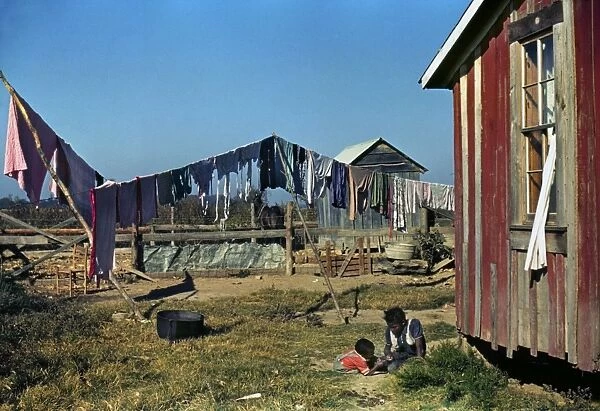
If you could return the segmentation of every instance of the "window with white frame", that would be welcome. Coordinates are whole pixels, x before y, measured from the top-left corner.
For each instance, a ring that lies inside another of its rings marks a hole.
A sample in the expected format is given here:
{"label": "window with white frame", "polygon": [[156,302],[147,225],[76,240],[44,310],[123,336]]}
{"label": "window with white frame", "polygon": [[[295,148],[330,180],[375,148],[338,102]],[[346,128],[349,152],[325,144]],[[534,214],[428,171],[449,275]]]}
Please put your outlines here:
{"label": "window with white frame", "polygon": [[[535,38],[522,43],[522,132],[526,139],[525,147],[526,153],[524,182],[527,216],[535,213],[542,185],[542,172],[547,155],[549,133],[553,132],[555,124],[555,108],[554,47],[553,34],[549,32]],[[556,214],[556,189],[554,183],[550,191],[549,214]]]}

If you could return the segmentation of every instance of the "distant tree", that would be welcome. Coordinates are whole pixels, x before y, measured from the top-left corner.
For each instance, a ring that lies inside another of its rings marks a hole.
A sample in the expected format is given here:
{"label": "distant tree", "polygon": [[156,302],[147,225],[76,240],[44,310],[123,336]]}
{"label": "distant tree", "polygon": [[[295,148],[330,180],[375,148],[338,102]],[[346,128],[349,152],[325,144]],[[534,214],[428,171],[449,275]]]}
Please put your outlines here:
{"label": "distant tree", "polygon": [[0,198],[0,209],[4,209],[11,208],[17,205],[23,205],[28,203],[27,201],[11,194],[8,195],[8,196]]}

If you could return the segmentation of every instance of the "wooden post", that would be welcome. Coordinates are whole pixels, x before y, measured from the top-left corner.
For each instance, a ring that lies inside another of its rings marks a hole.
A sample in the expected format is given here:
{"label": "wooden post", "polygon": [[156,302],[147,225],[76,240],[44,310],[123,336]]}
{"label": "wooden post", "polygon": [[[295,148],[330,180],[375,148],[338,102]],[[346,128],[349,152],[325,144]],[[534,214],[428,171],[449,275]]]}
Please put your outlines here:
{"label": "wooden post", "polygon": [[69,273],[69,297],[72,297],[73,285],[73,278],[74,272],[72,271],[70,272]]}
{"label": "wooden post", "polygon": [[428,213],[428,209],[424,207],[420,207],[420,224],[419,224],[421,232],[425,233],[429,232]]}
{"label": "wooden post", "polygon": [[[155,226],[153,223],[150,227],[150,233],[153,234],[156,232],[155,227]],[[153,240],[151,240],[150,243],[151,246],[154,246],[155,245],[155,241]]]}
{"label": "wooden post", "polygon": [[367,268],[368,274],[373,274],[372,265],[371,246],[371,237],[367,237],[366,242],[367,240],[366,250],[367,248]]}
{"label": "wooden post", "polygon": [[[174,225],[174,213],[175,207],[173,206],[171,206],[170,211],[170,224],[173,225]],[[174,246],[175,244],[175,242],[173,241],[171,241],[171,245]],[[172,233],[174,233],[173,229],[171,232]]]}
{"label": "wooden post", "polygon": [[293,256],[293,250],[292,246],[293,240],[293,228],[292,219],[293,203],[288,201],[287,205],[285,217],[285,230],[286,259],[286,275],[291,276],[293,273],[293,263],[294,265]]}
{"label": "wooden post", "polygon": [[326,248],[326,276],[329,277],[333,276],[332,262],[330,241],[328,239],[325,244]]}
{"label": "wooden post", "polygon": [[56,290],[56,294],[58,295],[60,294],[59,289],[59,270],[57,266],[56,270],[55,283]]}
{"label": "wooden post", "polygon": [[[251,202],[250,205],[250,220],[251,228],[254,229],[256,228],[256,218],[255,214],[256,210],[255,211],[255,206],[254,202]],[[256,238],[251,238],[251,243],[256,243]]]}
{"label": "wooden post", "polygon": [[[36,149],[41,160],[47,170],[62,192],[67,202],[69,207],[85,231],[90,243],[93,243],[93,235],[91,230],[84,218],[78,211],[67,187],[58,176],[44,154],[39,136],[29,117],[27,112],[19,96],[0,70],[0,78],[9,92],[15,102],[33,137]],[[131,298],[125,293],[110,272],[109,277],[121,294],[130,305],[133,311],[141,321],[145,319]]]}
{"label": "wooden post", "polygon": [[365,262],[364,253],[364,239],[363,237],[359,237],[356,241],[357,241],[357,245],[359,252],[359,275],[364,275]]}
{"label": "wooden post", "polygon": [[134,269],[141,271],[143,271],[143,243],[141,234],[140,234],[138,225],[136,223],[132,227],[131,252],[131,264]]}
{"label": "wooden post", "polygon": [[88,246],[86,243],[84,246],[84,295],[88,294],[87,293],[88,273]]}

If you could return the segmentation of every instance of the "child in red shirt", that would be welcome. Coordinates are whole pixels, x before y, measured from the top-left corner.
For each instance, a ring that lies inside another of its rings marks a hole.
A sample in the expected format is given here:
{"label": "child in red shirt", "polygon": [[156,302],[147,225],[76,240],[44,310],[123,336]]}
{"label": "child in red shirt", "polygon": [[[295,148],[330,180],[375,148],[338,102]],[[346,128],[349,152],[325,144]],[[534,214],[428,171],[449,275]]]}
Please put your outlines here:
{"label": "child in red shirt", "polygon": [[336,357],[333,367],[335,371],[346,372],[355,372],[357,371],[364,375],[371,375],[376,371],[383,367],[384,361],[379,359],[374,355],[375,347],[371,341],[367,339],[361,338],[356,342],[354,350],[349,351]]}

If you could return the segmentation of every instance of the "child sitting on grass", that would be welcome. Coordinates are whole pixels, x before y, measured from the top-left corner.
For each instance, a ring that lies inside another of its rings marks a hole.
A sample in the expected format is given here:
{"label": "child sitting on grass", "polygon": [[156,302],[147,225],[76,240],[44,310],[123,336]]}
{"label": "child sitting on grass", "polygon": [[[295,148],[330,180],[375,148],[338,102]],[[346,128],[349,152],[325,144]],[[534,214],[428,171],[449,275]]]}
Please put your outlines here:
{"label": "child sitting on grass", "polygon": [[382,359],[378,359],[375,355],[375,346],[370,340],[362,338],[356,342],[354,350],[349,351],[336,357],[333,366],[333,370],[348,373],[355,372],[357,371],[366,376],[372,375],[379,370],[385,370],[386,362]]}

